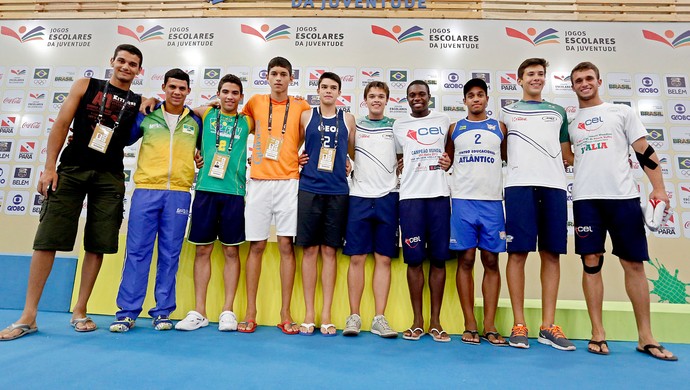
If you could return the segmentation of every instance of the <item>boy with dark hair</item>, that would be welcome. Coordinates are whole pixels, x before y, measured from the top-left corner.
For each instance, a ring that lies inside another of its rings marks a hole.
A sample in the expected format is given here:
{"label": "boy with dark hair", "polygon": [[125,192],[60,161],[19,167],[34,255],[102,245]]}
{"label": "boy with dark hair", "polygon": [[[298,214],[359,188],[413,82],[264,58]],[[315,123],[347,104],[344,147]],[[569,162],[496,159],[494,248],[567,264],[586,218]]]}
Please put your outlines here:
{"label": "boy with dark hair", "polygon": [[468,344],[478,345],[480,341],[477,323],[474,313],[474,281],[473,272],[477,247],[481,252],[481,259],[484,270],[482,289],[484,300],[484,336],[491,345],[506,346],[506,342],[496,329],[495,320],[501,283],[498,262],[498,252],[505,252],[505,226],[502,201],[503,193],[501,146],[504,136],[496,120],[488,117],[486,110],[488,102],[488,87],[484,80],[475,78],[466,82],[463,89],[465,105],[468,111],[467,117],[450,126],[446,151],[453,161],[453,172],[451,176],[451,192],[452,202],[450,248],[458,252],[458,264],[456,283],[464,318],[464,326],[461,341]]}
{"label": "boy with dark hair", "polygon": [[243,88],[241,80],[236,75],[228,74],[221,78],[217,92],[220,103],[219,108],[205,106],[194,111],[203,119],[203,128],[201,138],[201,156],[207,163],[200,170],[197,176],[188,241],[196,245],[196,253],[194,265],[195,310],[190,311],[184,319],[175,325],[176,330],[194,330],[208,325],[206,310],[207,289],[211,274],[211,256],[215,240],[218,239],[222,245],[225,262],[223,275],[225,290],[225,299],[218,323],[219,331],[232,331],[237,329],[237,320],[233,307],[240,271],[239,246],[245,239],[244,198],[246,190],[246,161],[248,135],[253,132],[253,119],[237,112],[238,106],[243,97]]}
{"label": "boy with dark hair", "polygon": [[440,317],[446,275],[445,262],[451,258],[448,246],[450,231],[450,206],[449,191],[446,174],[451,162],[444,149],[448,135],[450,120],[447,115],[429,110],[429,104],[431,97],[428,86],[424,81],[416,80],[407,85],[407,98],[411,111],[410,116],[396,120],[393,128],[397,152],[403,159],[403,167],[401,177],[399,214],[403,246],[404,261],[408,265],[407,278],[414,318],[412,326],[403,333],[403,338],[407,340],[418,340],[424,334],[423,301],[423,288],[426,281],[422,265],[424,260],[428,258],[431,264],[429,279],[431,298],[431,316],[429,333],[436,342],[447,342],[451,339],[441,326]]}
{"label": "boy with dark hair", "polygon": [[[84,255],[80,288],[70,323],[78,333],[96,330],[96,325],[87,315],[87,305],[105,253],[117,253],[119,229],[122,221],[124,186],[123,160],[125,147],[142,98],[130,90],[132,82],[139,73],[143,62],[141,51],[132,45],[119,45],[109,62],[114,72],[109,80],[81,78],[75,82],[61,108],[49,136],[45,169],[37,185],[37,191],[45,197],[34,244],[24,309],[18,321],[0,332],[0,341],[12,340],[37,331],[36,320],[39,302],[46,282],[50,274],[57,251],[73,251],[84,198],[88,196],[87,216],[84,235]],[[56,168],[57,159],[73,122],[73,139],[64,149],[60,158],[60,165]]]}
{"label": "boy with dark hair", "polygon": [[246,240],[251,241],[246,265],[247,309],[244,320],[238,324],[238,331],[245,333],[253,333],[256,328],[256,320],[257,312],[256,301],[262,258],[270,232],[271,221],[275,218],[278,247],[280,253],[281,303],[280,313],[281,321],[278,325],[282,332],[289,335],[296,335],[299,331],[297,324],[291,319],[290,306],[296,265],[292,241],[297,229],[297,202],[299,171],[298,150],[303,141],[299,128],[301,113],[311,108],[306,101],[292,98],[288,95],[288,87],[293,80],[292,67],[289,61],[282,57],[275,57],[269,61],[266,75],[271,91],[269,95],[253,95],[243,108],[243,114],[253,117],[255,124],[255,134],[250,173],[251,179],[248,184],[245,210]]}
{"label": "boy with dark hair", "polygon": [[323,303],[320,332],[326,336],[335,336],[336,328],[331,322],[331,312],[336,276],[336,251],[343,243],[347,218],[348,194],[349,190],[346,173],[348,142],[349,132],[355,127],[354,116],[337,109],[336,103],[341,91],[341,78],[333,72],[324,72],[319,78],[317,90],[319,97],[319,106],[301,114],[300,131],[305,143],[305,155],[312,156],[303,167],[300,175],[298,199],[298,223],[295,244],[303,247],[302,274],[306,310],[305,319],[300,328],[300,334],[311,336],[314,332],[315,311],[314,302],[318,271],[317,260],[320,252],[323,261],[322,274]]}
{"label": "boy with dark hair", "polygon": [[136,188],[132,196],[124,268],[116,302],[120,309],[116,314],[116,320],[110,326],[110,332],[126,332],[132,328],[141,311],[146,292],[154,245],[157,237],[158,251],[155,292],[156,306],[149,311],[155,330],[168,330],[173,327],[169,315],[176,307],[175,285],[180,253],[188,218],[191,195],[189,191],[193,182],[195,170],[194,155],[198,146],[201,121],[184,103],[190,91],[188,75],[180,69],[172,69],[165,74],[162,88],[165,93],[165,101],[149,115],[139,114],[130,139],[130,145],[143,137],[134,179]]}

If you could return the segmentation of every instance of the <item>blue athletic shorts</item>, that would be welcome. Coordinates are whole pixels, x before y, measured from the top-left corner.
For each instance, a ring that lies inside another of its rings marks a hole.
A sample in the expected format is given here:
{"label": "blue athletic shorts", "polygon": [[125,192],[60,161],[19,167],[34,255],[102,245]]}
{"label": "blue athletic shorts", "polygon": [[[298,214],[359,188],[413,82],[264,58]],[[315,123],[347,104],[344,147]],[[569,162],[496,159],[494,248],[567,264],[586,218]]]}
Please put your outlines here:
{"label": "blue athletic shorts", "polygon": [[350,256],[375,253],[397,259],[399,252],[399,228],[398,207],[399,195],[396,191],[379,198],[366,198],[354,196],[350,196],[349,203],[348,219],[346,231],[346,239],[343,254]]}
{"label": "blue athletic shorts", "polygon": [[424,199],[411,199],[401,200],[399,204],[400,224],[402,237],[404,262],[409,265],[419,265],[427,258],[433,262],[441,262],[449,260],[452,256],[448,244],[450,240],[450,200],[448,196]]}
{"label": "blue athletic shorts", "polygon": [[498,253],[506,251],[505,228],[505,221],[502,200],[476,200],[452,199],[450,242],[449,249],[461,251],[473,248],[477,248],[491,252]]}
{"label": "blue athletic shorts", "polygon": [[193,244],[202,245],[211,244],[218,238],[223,245],[238,245],[245,241],[244,196],[233,195],[202,191],[196,191],[192,207],[192,213],[188,241]]}
{"label": "blue athletic shorts", "polygon": [[647,241],[644,226],[644,217],[640,207],[639,198],[622,200],[618,199],[606,199],[580,200],[573,202],[575,241],[575,252],[580,255],[592,254],[605,252],[606,232],[610,235],[612,243],[612,254],[624,260],[641,262],[649,260]]}
{"label": "blue athletic shorts", "polygon": [[508,253],[521,252],[531,252],[537,250],[537,241],[539,250],[544,250],[559,254],[565,254],[567,250],[567,211],[566,190],[535,186],[505,187],[506,234],[507,248]]}

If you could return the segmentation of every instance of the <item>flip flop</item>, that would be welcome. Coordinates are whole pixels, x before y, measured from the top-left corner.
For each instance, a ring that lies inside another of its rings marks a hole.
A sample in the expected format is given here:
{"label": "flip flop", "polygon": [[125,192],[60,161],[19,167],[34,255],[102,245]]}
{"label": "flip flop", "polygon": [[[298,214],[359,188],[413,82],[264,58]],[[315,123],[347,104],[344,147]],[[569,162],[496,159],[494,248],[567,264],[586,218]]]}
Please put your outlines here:
{"label": "flip flop", "polygon": [[[299,334],[302,336],[312,336],[314,335],[315,325],[314,323],[303,323],[299,326],[302,328],[305,328],[309,331],[305,332],[299,330]],[[311,328],[311,331],[308,330]]]}
{"label": "flip flop", "polygon": [[[70,322],[70,326],[72,326],[76,332],[90,332],[94,331],[98,328],[94,321],[89,317],[87,315],[87,317],[76,319],[71,319]],[[77,325],[82,323],[85,327],[87,322],[91,322],[94,323],[95,327],[93,328],[83,327],[85,328],[78,328]]]}
{"label": "flip flop", "polygon": [[[461,342],[466,344],[473,345],[479,345],[480,341],[478,331],[474,330],[464,330],[462,334],[463,337],[467,334],[468,334],[473,338],[469,340],[464,339],[466,338],[461,338]],[[474,339],[475,335],[477,338],[476,342]]]}
{"label": "flip flop", "polygon": [[[256,332],[257,324],[255,320],[250,320],[248,321],[243,321],[238,323],[238,328],[237,331],[241,333],[252,333]],[[245,327],[246,328],[240,330],[239,325],[242,325],[243,323]]]}
{"label": "flip flop", "polygon": [[[321,334],[325,337],[333,337],[337,335],[337,330],[334,324],[322,324],[320,327]],[[336,331],[334,333],[330,333],[328,329],[332,328]]]}
{"label": "flip flop", "polygon": [[[417,341],[424,335],[424,331],[422,328],[416,327],[418,328],[408,328],[407,330],[403,332],[403,334],[402,338],[406,340]],[[409,330],[410,335],[406,336],[404,332],[408,332]]]}
{"label": "flip flop", "polygon": [[[505,341],[501,343],[499,337],[502,337],[499,332],[484,332],[486,333],[482,336],[490,345],[500,347],[508,346],[508,342],[504,340]],[[493,341],[488,337],[493,337]]]}
{"label": "flip flop", "polygon": [[287,320],[277,324],[277,326],[284,334],[289,335],[295,335],[299,333],[299,330],[295,330],[294,331],[293,326],[297,324],[295,323]]}
{"label": "flip flop", "polygon": [[19,329],[21,332],[12,337],[0,339],[0,341],[9,341],[14,340],[29,334],[34,333],[38,331],[37,327],[32,328],[27,324],[15,324],[13,323],[5,329],[10,332]]}
{"label": "flip flop", "polygon": [[[608,345],[606,340],[594,341],[596,340],[590,340],[588,343],[588,347],[587,351],[594,354],[601,355],[609,355],[611,350],[607,351],[603,351],[602,346],[606,346],[608,350]],[[599,347],[599,351],[594,350],[590,348],[591,344]]]}
{"label": "flip flop", "polygon": [[656,349],[660,352],[666,351],[665,350],[665,348],[661,345],[648,344],[641,348],[639,346],[636,348],[638,352],[644,353],[649,355],[657,359],[668,361],[676,361],[678,360],[677,356],[666,357],[664,356],[658,356],[654,355],[651,351],[652,349]]}
{"label": "flip flop", "polygon": [[[436,342],[450,342],[451,340],[449,336],[447,339],[442,338],[442,337],[445,333],[447,336],[447,332],[443,330],[440,331],[436,328],[431,328],[428,333],[432,336],[432,339]],[[435,331],[436,335],[434,333]]]}

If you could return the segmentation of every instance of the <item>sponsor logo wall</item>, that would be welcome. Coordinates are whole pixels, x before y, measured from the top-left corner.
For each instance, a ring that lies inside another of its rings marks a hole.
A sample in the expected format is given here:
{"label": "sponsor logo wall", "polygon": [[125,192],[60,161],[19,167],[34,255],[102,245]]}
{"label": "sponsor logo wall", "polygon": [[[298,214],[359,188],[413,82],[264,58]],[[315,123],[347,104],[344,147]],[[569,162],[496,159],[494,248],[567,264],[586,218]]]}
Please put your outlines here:
{"label": "sponsor logo wall", "polygon": [[[16,54],[5,58],[0,70],[0,188],[3,192],[1,217],[28,220],[29,230],[35,228],[39,200],[34,188],[44,164],[48,134],[74,80],[83,77],[109,78],[108,61],[116,44],[132,43],[144,52],[144,68],[133,84],[133,90],[146,96],[163,96],[160,88],[165,71],[175,66],[184,69],[192,78],[192,91],[186,104],[201,105],[215,98],[217,83],[226,72],[238,75],[244,83],[245,100],[255,93],[268,93],[265,66],[270,58],[281,54],[293,62],[295,79],[289,93],[302,95],[312,104],[318,104],[316,82],[323,71],[334,71],[344,79],[338,107],[359,116],[367,113],[362,96],[365,85],[372,80],[386,81],[392,89],[386,113],[394,118],[409,114],[405,91],[408,82],[419,78],[430,84],[433,108],[445,112],[455,121],[467,115],[461,88],[470,77],[482,77],[490,86],[489,114],[496,117],[502,106],[516,101],[521,95],[516,69],[523,58],[544,56],[550,63],[543,97],[564,106],[570,118],[577,112],[577,102],[570,88],[570,68],[584,59],[599,65],[603,82],[601,92],[605,100],[632,106],[648,128],[648,140],[660,153],[667,190],[674,196],[675,212],[667,227],[649,237],[687,239],[690,223],[690,70],[690,32],[685,25],[665,23],[569,23],[526,21],[353,19],[337,20],[308,18],[232,19],[210,19],[10,21],[0,22],[0,48]],[[128,176],[127,199],[134,187],[129,179],[136,168],[137,147],[125,149],[125,168]],[[643,189],[651,189],[639,167],[634,172]]]}

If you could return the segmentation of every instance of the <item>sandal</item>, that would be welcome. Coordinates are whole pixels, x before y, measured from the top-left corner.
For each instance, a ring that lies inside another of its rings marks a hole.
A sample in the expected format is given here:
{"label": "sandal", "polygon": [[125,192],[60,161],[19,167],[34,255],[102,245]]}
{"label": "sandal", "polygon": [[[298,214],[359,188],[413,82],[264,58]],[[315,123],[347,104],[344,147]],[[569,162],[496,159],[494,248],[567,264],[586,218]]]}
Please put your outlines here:
{"label": "sandal", "polygon": [[[71,319],[70,322],[70,326],[72,326],[76,332],[90,332],[94,331],[98,328],[94,321],[89,317],[87,315],[87,317],[76,319]],[[86,324],[90,322],[95,326],[93,328],[89,328]],[[78,323],[83,325],[83,327],[78,327]]]}
{"label": "sandal", "polygon": [[499,347],[508,346],[508,345],[507,341],[503,338],[502,337],[499,332],[485,332],[483,337],[490,345]]}
{"label": "sandal", "polygon": [[[424,335],[424,331],[422,328],[416,327],[418,328],[408,328],[405,332],[404,330],[402,338],[406,340],[417,341]],[[407,332],[409,332],[409,335],[406,335]]]}
{"label": "sandal", "polygon": [[[252,333],[256,332],[257,324],[255,320],[249,320],[247,321],[243,321],[238,323],[238,327],[237,331],[241,333]],[[244,328],[240,328],[243,324]]]}
{"label": "sandal", "polygon": [[429,331],[429,335],[431,335],[434,341],[439,342],[449,342],[451,341],[450,337],[446,338],[442,337],[445,335],[448,335],[446,331],[444,330],[440,330],[440,331],[436,328],[431,328]]}
{"label": "sandal", "polygon": [[[462,334],[461,341],[463,343],[471,345],[478,345],[480,344],[480,340],[479,336],[478,331],[474,330],[464,330]],[[465,336],[469,334],[471,337],[470,339],[466,339]]]}
{"label": "sandal", "polygon": [[[606,340],[594,341],[596,340],[590,340],[588,344],[588,348],[587,351],[594,354],[603,355],[609,355],[610,351],[608,349],[608,345]],[[590,347],[593,346],[598,346],[600,350],[594,350]],[[603,346],[607,346],[607,351],[603,351]]]}

